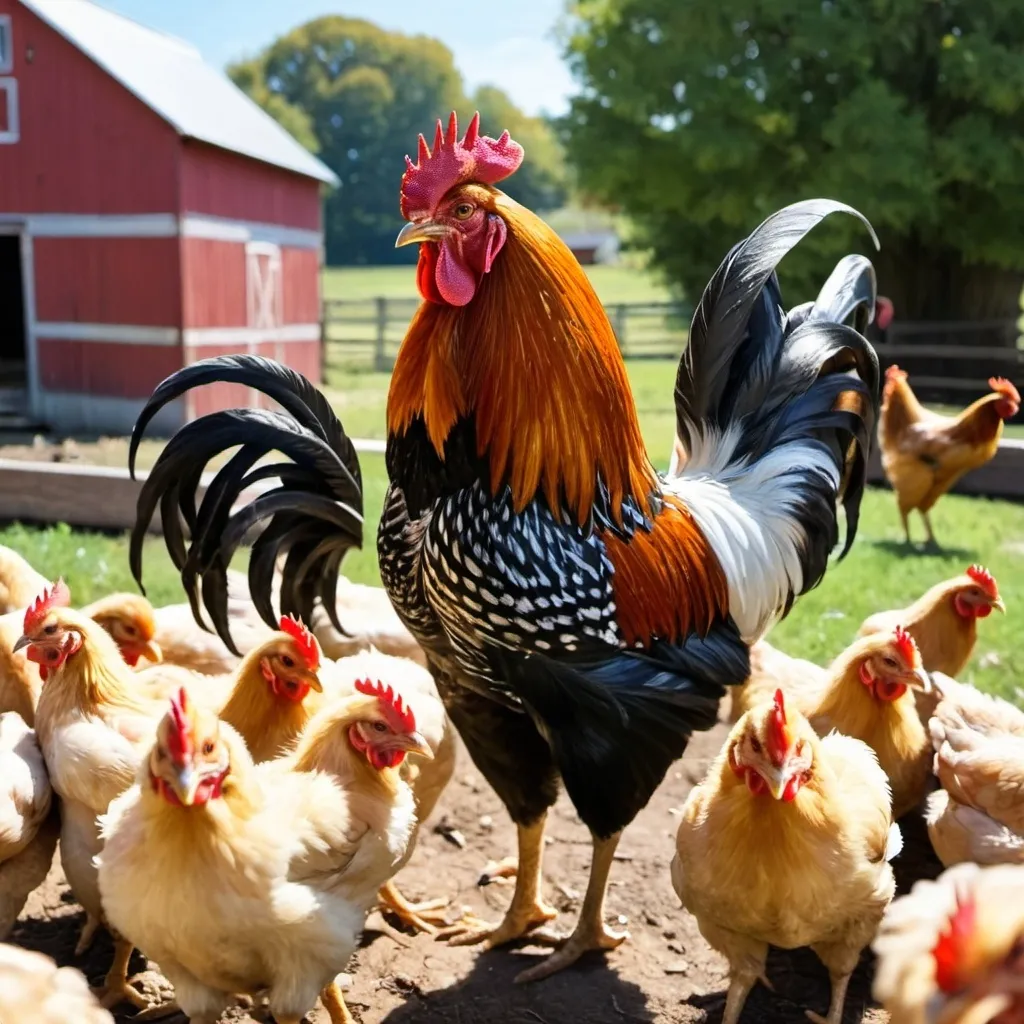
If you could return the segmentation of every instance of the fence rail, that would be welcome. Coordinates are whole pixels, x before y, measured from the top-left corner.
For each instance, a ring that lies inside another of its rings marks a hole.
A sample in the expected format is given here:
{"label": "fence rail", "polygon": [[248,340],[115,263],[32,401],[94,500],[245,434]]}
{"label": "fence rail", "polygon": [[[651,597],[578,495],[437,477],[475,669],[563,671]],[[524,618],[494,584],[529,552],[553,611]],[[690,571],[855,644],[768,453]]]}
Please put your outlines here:
{"label": "fence rail", "polygon": [[[896,362],[909,371],[916,391],[926,401],[959,402],[969,395],[985,393],[989,376],[1024,377],[1024,353],[1010,343],[1017,337],[1017,324],[1009,319],[977,322],[894,322],[876,346],[883,369]],[[347,372],[363,370],[390,372],[402,339],[418,307],[419,299],[378,297],[364,300],[328,300],[323,303],[325,378],[327,382]],[[685,347],[692,308],[679,302],[609,303],[604,306],[624,357],[631,360],[677,359]]]}

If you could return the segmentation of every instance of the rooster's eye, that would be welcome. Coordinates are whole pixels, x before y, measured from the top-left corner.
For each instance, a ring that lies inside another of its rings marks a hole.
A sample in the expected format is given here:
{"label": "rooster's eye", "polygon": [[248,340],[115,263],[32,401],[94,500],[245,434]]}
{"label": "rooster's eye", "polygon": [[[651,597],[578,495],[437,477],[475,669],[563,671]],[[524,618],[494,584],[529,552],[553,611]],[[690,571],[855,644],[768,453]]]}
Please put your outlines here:
{"label": "rooster's eye", "polygon": [[755,738],[751,738],[751,747],[754,753],[759,754],[762,752],[762,744]]}
{"label": "rooster's eye", "polygon": [[465,202],[459,204],[455,207],[454,214],[457,219],[462,220],[468,219],[474,211],[474,207],[472,203]]}
{"label": "rooster's eye", "polygon": [[290,668],[294,667],[294,660],[288,655],[283,655],[281,659],[282,663],[286,668]]}

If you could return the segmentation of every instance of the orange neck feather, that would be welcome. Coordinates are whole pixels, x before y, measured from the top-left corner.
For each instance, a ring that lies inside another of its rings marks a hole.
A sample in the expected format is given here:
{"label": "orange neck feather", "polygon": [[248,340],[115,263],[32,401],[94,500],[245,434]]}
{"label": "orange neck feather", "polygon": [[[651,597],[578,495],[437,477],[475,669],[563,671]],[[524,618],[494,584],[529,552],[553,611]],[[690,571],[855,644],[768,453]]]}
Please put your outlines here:
{"label": "orange neck feather", "polygon": [[643,508],[658,484],[644,446],[626,371],[614,334],[598,298],[573,255],[555,233],[536,216],[495,190],[494,209],[506,222],[509,237],[491,272],[482,278],[474,300],[463,308],[424,302],[411,324],[397,359],[388,402],[388,434],[401,436],[417,416],[422,416],[433,447],[443,459],[444,442],[460,417],[473,416],[478,454],[488,459],[492,494],[507,481],[517,510],[522,510],[540,490],[553,511],[566,505],[582,524],[591,512],[599,477],[608,489],[612,514],[617,516],[622,501],[631,497]]}

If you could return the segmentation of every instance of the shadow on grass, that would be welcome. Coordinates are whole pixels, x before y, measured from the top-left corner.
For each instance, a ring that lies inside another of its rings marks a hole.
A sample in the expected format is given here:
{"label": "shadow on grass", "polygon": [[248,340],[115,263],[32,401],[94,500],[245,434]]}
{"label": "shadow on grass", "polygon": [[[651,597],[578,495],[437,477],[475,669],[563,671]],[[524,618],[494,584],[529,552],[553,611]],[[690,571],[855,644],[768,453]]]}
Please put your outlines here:
{"label": "shadow on grass", "polygon": [[891,539],[873,539],[865,542],[870,546],[895,558],[926,557],[954,558],[960,560],[969,560],[975,557],[975,552],[958,546],[952,547],[933,545],[908,544],[904,542]]}

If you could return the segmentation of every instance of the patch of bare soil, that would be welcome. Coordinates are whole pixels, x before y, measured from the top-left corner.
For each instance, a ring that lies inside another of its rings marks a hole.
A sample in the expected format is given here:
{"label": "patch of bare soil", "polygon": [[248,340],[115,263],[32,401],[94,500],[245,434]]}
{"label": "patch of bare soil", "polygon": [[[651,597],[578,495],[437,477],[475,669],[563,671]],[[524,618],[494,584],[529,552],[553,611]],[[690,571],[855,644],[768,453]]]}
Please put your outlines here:
{"label": "patch of bare soil", "polygon": [[[356,1018],[366,1024],[618,1024],[716,1022],[721,1019],[727,982],[724,961],[705,944],[692,918],[681,909],[668,877],[679,810],[725,738],[725,727],[697,736],[649,804],[624,835],[609,892],[607,912],[629,928],[631,939],[606,957],[593,955],[571,969],[533,986],[514,986],[513,976],[543,952],[528,946],[482,953],[472,948],[452,948],[427,936],[402,936],[403,946],[387,935],[369,930],[351,965],[352,985],[346,996]],[[443,895],[485,917],[498,919],[509,901],[512,883],[476,886],[483,864],[514,853],[514,831],[500,803],[464,754],[434,818],[421,831],[418,849],[397,881],[407,896],[417,899]],[[101,932],[90,951],[77,961],[72,955],[82,918],[56,864],[46,884],[33,895],[12,940],[82,969],[94,984],[99,984],[110,962],[111,943]],[[791,953],[774,951],[767,967],[776,993],[756,987],[749,1000],[742,1021],[805,1024],[806,1007],[824,1014],[828,1005],[828,975],[812,953],[804,950]],[[564,796],[549,818],[545,866],[546,895],[563,912],[559,925],[570,927],[580,904],[590,858],[588,834]],[[919,877],[934,877],[940,870],[920,821],[904,823],[905,848],[898,861],[900,892]],[[844,1021],[880,1024],[888,1017],[870,1001],[870,957],[866,955],[851,984]],[[442,821],[466,839],[463,849],[434,829]],[[224,1021],[241,1022],[265,1019],[238,1009],[225,1014]],[[312,1024],[327,1024],[327,1014],[319,1007],[306,1019]],[[145,960],[136,953],[132,970],[145,970]],[[179,1024],[186,1019],[179,1015],[165,1020]],[[131,1011],[116,1020],[131,1022]]]}

